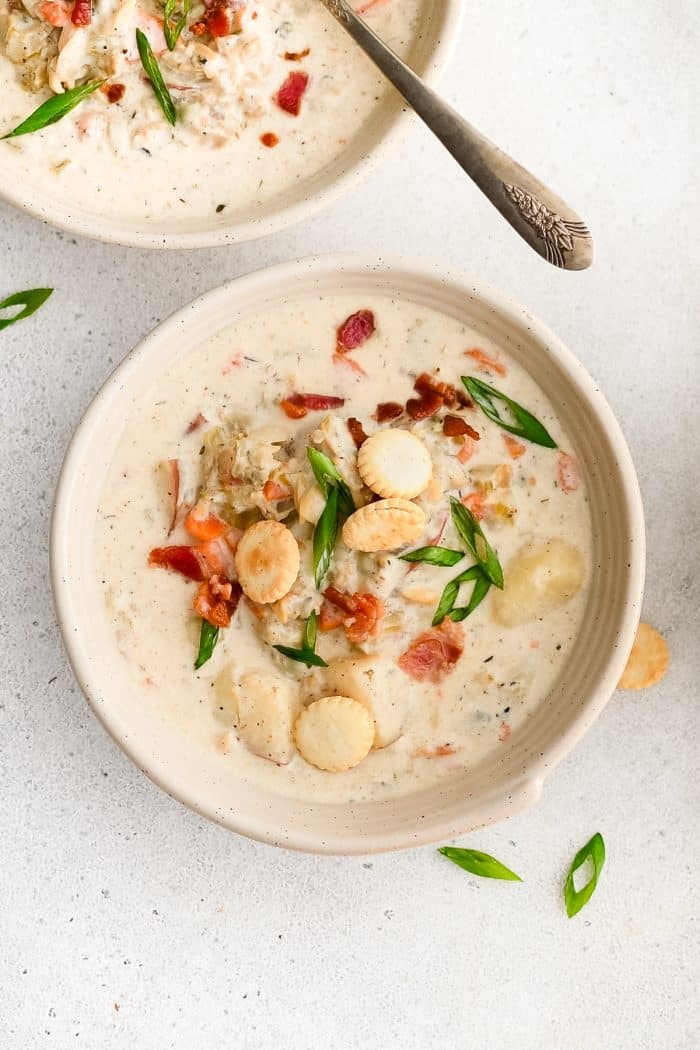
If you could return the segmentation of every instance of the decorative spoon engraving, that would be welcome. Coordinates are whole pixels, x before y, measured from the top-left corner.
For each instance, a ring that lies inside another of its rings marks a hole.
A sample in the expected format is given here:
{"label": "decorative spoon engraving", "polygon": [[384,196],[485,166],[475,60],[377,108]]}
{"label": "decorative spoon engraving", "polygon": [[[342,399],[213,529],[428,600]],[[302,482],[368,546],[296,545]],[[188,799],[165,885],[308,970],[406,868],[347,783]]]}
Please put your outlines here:
{"label": "decorative spoon engraving", "polygon": [[481,134],[430,88],[395,54],[351,8],[347,0],[320,0],[359,45],[443,144],[486,196],[524,240],[540,255],[555,266],[569,270],[580,270],[589,267],[593,258],[593,241],[587,226],[571,208],[540,181]]}

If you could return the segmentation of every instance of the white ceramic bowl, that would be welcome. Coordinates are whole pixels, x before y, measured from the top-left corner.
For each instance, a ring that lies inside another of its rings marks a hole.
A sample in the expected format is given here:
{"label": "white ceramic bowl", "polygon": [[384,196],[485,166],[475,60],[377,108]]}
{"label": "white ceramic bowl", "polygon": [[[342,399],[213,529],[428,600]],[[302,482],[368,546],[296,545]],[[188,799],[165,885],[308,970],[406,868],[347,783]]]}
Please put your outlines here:
{"label": "white ceramic bowl", "polygon": [[[67,203],[58,191],[52,192],[30,180],[20,182],[4,169],[0,149],[0,198],[42,220],[72,233],[122,245],[156,249],[190,249],[238,243],[262,237],[307,218],[351,189],[383,156],[396,149],[412,118],[395,92],[389,92],[386,98],[374,111],[369,121],[335,161],[312,178],[299,183],[283,195],[241,219],[226,223],[220,216],[187,224],[176,219],[158,226],[151,222],[140,222],[87,208],[81,209]],[[449,61],[458,37],[463,7],[461,0],[436,0],[431,6],[430,20],[411,54],[411,66],[430,84],[434,85]]]}
{"label": "white ceramic bowl", "polygon": [[[585,733],[612,694],[626,661],[637,626],[644,575],[644,523],[636,475],[623,435],[606,401],[586,371],[554,335],[522,307],[498,293],[458,276],[415,265],[367,262],[352,256],[333,256],[287,264],[248,275],[203,296],[159,326],[117,368],[90,406],[69,447],[58,487],[51,534],[52,579],[59,622],[75,675],[98,717],[131,759],[168,793],[209,818],[245,835],[276,844],[318,852],[363,853],[411,846],[447,838],[512,815],[538,798],[544,778]],[[92,532],[106,466],[121,435],[131,397],[155,381],[175,356],[187,354],[238,316],[257,311],[284,298],[337,291],[406,297],[455,317],[493,339],[528,368],[561,416],[579,457],[589,492],[596,557],[585,620],[570,658],[551,693],[505,749],[474,772],[404,798],[384,802],[340,805],[308,804],[269,795],[241,782],[216,758],[194,761],[183,736],[132,700],[124,661],[119,658],[95,569]]]}

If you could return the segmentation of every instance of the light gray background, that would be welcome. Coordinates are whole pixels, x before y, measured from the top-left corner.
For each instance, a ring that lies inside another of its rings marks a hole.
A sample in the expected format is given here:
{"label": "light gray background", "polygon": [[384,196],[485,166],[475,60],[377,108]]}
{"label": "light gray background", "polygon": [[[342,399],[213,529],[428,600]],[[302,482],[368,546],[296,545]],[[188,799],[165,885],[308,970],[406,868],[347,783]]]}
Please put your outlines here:
{"label": "light gray background", "polygon": [[[474,121],[570,199],[595,231],[598,261],[587,274],[563,275],[531,255],[421,128],[414,127],[403,148],[344,202],[286,234],[244,248],[182,254],[149,254],[75,239],[0,205],[0,296],[28,286],[55,285],[55,295],[36,317],[1,333],[2,462],[0,583],[4,683],[0,705],[0,1044],[2,1050],[86,1046],[97,1050],[235,1048],[418,1050],[437,1048],[691,1050],[698,1046],[697,823],[700,586],[698,582],[699,274],[698,233],[698,9],[695,0],[590,0],[578,5],[552,0],[496,0],[470,8],[445,91]],[[478,881],[448,864],[430,848],[372,859],[323,859],[276,851],[215,828],[170,800],[131,767],[94,720],[73,681],[54,621],[47,574],[47,535],[52,494],[64,449],[90,398],[123,355],[160,319],[221,280],[290,257],[340,248],[425,256],[463,268],[509,292],[555,328],[602,384],[626,431],[640,475],[648,521],[649,557],[645,614],[669,638],[672,665],[666,681],[648,694],[617,694],[591,733],[549,780],[536,809],[467,841],[502,858],[527,879],[522,885]],[[567,862],[594,830],[603,831],[610,854],[598,893],[586,910],[570,922],[563,911],[561,889]]]}

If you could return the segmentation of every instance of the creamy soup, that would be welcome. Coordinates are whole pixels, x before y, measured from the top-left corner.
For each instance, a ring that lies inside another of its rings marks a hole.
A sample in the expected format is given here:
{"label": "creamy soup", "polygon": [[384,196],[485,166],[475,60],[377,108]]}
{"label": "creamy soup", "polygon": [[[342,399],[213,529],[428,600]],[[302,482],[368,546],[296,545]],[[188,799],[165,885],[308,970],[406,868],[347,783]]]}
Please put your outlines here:
{"label": "creamy soup", "polygon": [[[74,206],[136,220],[191,223],[203,219],[246,217],[308,182],[312,194],[314,178],[348,148],[388,90],[372,65],[317,0],[193,0],[183,29],[171,51],[164,35],[164,6],[158,0],[59,0],[0,0],[0,134],[9,132],[49,97],[94,81],[103,84],[51,127],[0,142],[0,159],[9,179],[30,181]],[[429,5],[421,0],[386,0],[356,4],[379,34],[400,54],[410,57],[423,29]],[[168,91],[175,123],[170,123],[144,70],[137,45],[136,31],[145,34]],[[177,2],[167,24],[175,33],[183,5]]]}
{"label": "creamy soup", "polygon": [[494,758],[543,700],[563,668],[583,616],[592,556],[588,501],[569,440],[547,398],[520,364],[452,318],[402,299],[300,296],[235,324],[166,371],[134,404],[106,478],[96,533],[97,564],[120,658],[129,668],[136,701],[153,707],[196,748],[218,749],[232,776],[302,799],[357,800],[404,794]]}

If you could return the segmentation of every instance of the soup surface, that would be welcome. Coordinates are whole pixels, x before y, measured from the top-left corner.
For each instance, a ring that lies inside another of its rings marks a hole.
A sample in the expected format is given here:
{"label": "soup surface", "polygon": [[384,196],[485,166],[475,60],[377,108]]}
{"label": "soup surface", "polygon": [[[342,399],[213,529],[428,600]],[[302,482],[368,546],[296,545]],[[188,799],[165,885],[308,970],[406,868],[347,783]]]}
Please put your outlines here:
{"label": "soup surface", "polygon": [[[202,218],[223,222],[246,217],[297,191],[299,184],[308,182],[311,195],[315,176],[348,149],[389,89],[371,64],[317,0],[193,0],[177,41],[170,51],[163,30],[164,6],[155,0],[7,0],[0,0],[0,134],[10,131],[50,96],[95,81],[103,84],[54,125],[0,143],[0,161],[9,179],[28,181],[80,209],[164,225],[201,223]],[[375,29],[398,52],[409,59],[429,17],[424,0],[389,0],[356,5]],[[138,55],[137,30],[145,34],[174,106],[175,124],[168,122]],[[183,5],[177,4],[167,23],[175,28]]]}
{"label": "soup surface", "polygon": [[197,747],[217,748],[232,777],[302,799],[359,800],[408,793],[492,758],[544,699],[564,666],[584,611],[592,552],[586,492],[569,441],[551,405],[530,376],[502,350],[451,318],[405,299],[340,296],[295,298],[241,320],[174,364],[133,406],[105,481],[96,533],[96,559],[121,660],[129,666],[134,694]]}

